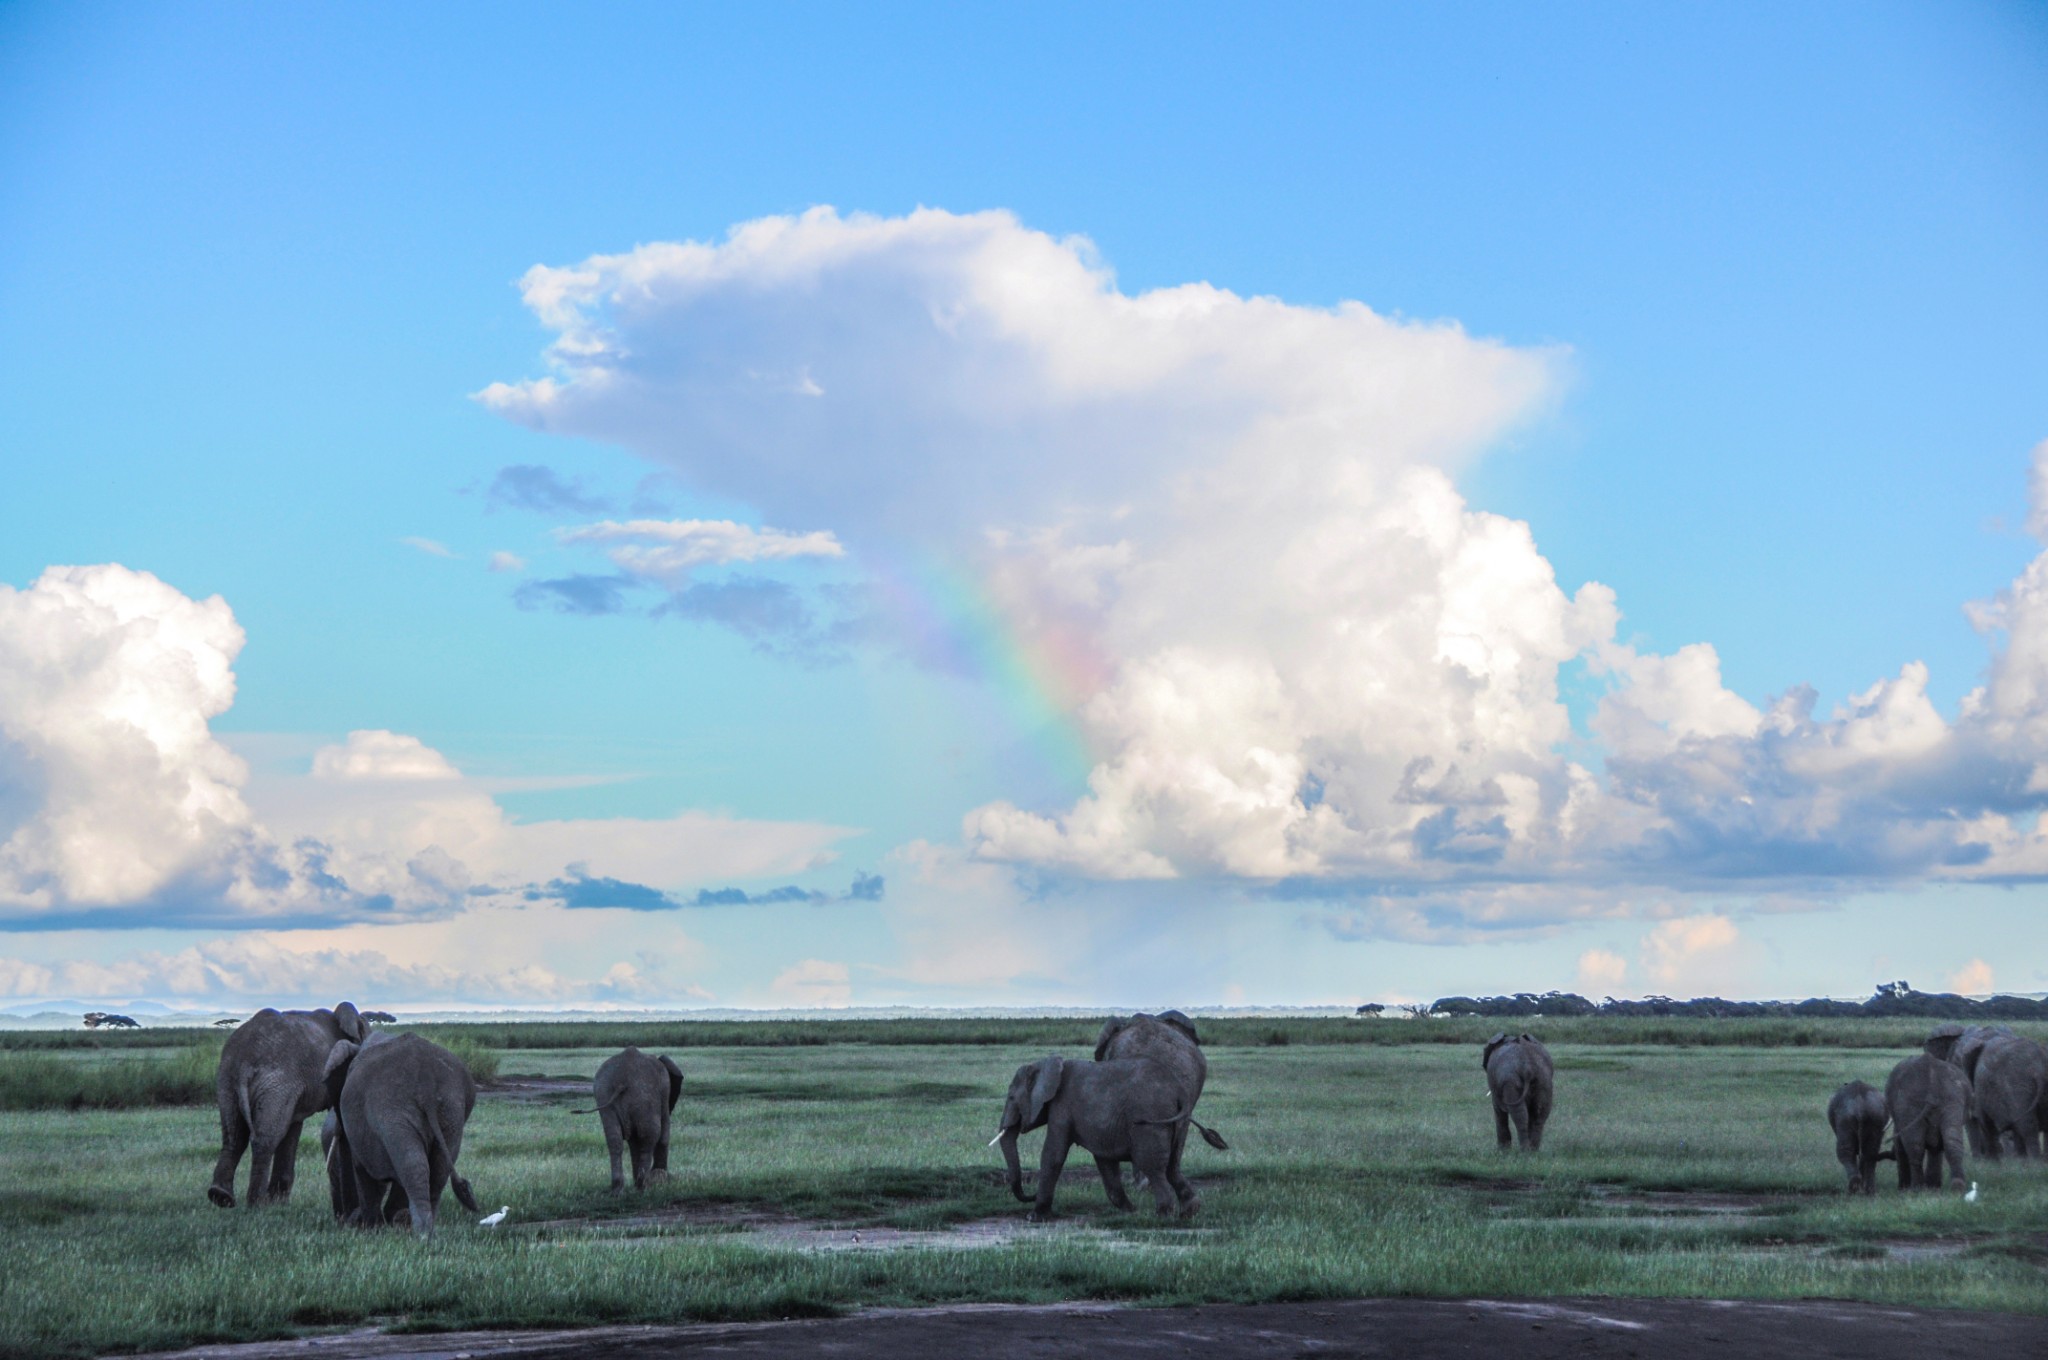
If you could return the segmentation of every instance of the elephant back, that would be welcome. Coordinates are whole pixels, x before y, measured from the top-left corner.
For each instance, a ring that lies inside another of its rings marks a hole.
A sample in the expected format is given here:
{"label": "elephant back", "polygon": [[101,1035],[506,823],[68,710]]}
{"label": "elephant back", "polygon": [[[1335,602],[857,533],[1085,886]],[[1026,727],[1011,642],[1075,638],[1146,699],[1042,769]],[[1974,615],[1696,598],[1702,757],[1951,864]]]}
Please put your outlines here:
{"label": "elephant back", "polygon": [[663,1117],[674,1108],[680,1094],[682,1075],[671,1059],[654,1057],[630,1046],[602,1064],[593,1078],[592,1092],[599,1110],[613,1109],[626,1124],[636,1127],[659,1128]]}
{"label": "elephant back", "polygon": [[350,1124],[352,1114],[376,1107],[408,1106],[423,1109],[458,1105],[463,1118],[473,1111],[477,1088],[465,1064],[446,1049],[418,1035],[406,1034],[363,1045],[349,1066],[340,1102],[344,1127]]}
{"label": "elephant back", "polygon": [[1095,1061],[1140,1060],[1156,1063],[1172,1072],[1176,1085],[1191,1102],[1200,1095],[1206,1080],[1206,1060],[1191,1022],[1175,1010],[1157,1016],[1143,1013],[1108,1020],[1100,1033],[1094,1053]]}
{"label": "elephant back", "polygon": [[252,1101],[280,1096],[293,1103],[292,1117],[302,1119],[332,1105],[332,1095],[322,1079],[326,1061],[336,1042],[361,1037],[363,1030],[353,1007],[344,1001],[338,1010],[280,1010],[265,1008],[237,1027],[223,1045],[217,1072],[217,1086],[224,1101],[249,1096]]}

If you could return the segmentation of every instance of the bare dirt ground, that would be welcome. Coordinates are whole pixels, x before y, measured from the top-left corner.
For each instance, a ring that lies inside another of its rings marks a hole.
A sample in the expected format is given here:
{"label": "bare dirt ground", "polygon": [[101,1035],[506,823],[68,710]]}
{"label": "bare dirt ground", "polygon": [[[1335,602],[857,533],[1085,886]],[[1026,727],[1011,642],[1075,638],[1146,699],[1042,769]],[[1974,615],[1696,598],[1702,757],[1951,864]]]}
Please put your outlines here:
{"label": "bare dirt ground", "polygon": [[2048,1318],[1807,1301],[1787,1303],[1619,1299],[1472,1301],[1390,1299],[1154,1309],[1081,1304],[1034,1307],[983,1305],[923,1310],[871,1310],[839,1318],[760,1323],[398,1335],[367,1331],[282,1342],[202,1347],[147,1359],[175,1360],[480,1360],[492,1356],[558,1360],[821,1356],[842,1360],[1025,1360],[1072,1355],[1115,1360],[1198,1354],[1204,1360],[1490,1357],[1511,1354],[1518,1360],[1622,1360],[1692,1360],[1787,1356],[1818,1360],[1979,1360],[1986,1355],[2048,1355]]}

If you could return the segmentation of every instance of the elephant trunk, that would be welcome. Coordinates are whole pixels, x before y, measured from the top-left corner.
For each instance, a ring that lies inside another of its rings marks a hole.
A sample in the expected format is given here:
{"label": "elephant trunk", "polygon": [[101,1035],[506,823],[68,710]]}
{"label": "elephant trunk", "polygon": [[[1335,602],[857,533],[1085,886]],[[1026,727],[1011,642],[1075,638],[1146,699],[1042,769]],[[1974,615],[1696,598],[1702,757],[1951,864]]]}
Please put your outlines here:
{"label": "elephant trunk", "polygon": [[1004,1126],[998,1140],[1005,1160],[1008,1186],[1012,1194],[1019,1202],[1031,1202],[1022,1187],[1022,1175],[1018,1149],[1019,1128],[1015,1123]]}

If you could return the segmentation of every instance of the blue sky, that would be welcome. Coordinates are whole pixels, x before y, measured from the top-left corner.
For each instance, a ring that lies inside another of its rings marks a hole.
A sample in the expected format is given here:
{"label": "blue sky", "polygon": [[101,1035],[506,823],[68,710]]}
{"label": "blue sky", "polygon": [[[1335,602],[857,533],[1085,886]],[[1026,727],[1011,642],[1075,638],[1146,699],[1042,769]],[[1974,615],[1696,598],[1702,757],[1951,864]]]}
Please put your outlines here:
{"label": "blue sky", "polygon": [[[22,5],[0,11],[0,580],[14,591],[0,687],[0,991],[258,997],[352,986],[399,998],[621,1003],[1331,1001],[1516,987],[1852,993],[1908,967],[1883,941],[1930,909],[1978,926],[1913,957],[1908,977],[2044,990],[2029,705],[2029,467],[2048,426],[2048,19],[2029,5],[1317,9],[761,10],[164,6]],[[781,217],[813,222],[703,287],[645,251],[554,317],[521,278]],[[570,867],[675,900],[796,885],[830,900],[645,911],[569,905]],[[1123,302],[1196,283],[1275,305],[1133,323]],[[107,755],[123,675],[161,701],[140,767]],[[766,373],[823,390],[785,426],[743,388]],[[234,693],[164,680],[165,657],[230,657]],[[551,374],[584,387],[548,407],[477,398]],[[604,521],[741,526],[714,545],[697,529],[566,539]],[[1408,697],[1381,709],[1331,689],[1339,662]],[[87,871],[124,838],[165,838],[134,875]],[[1440,663],[1507,706],[1440,709]],[[618,612],[560,612],[546,584],[581,578]],[[652,269],[673,292],[636,312],[603,291]],[[46,567],[113,564],[162,583],[102,575],[34,593]],[[932,350],[908,303],[981,321]],[[1058,303],[988,300],[1003,260]],[[628,573],[616,553],[667,545],[699,565]],[[1527,545],[1445,515],[1445,499],[1527,527]],[[624,358],[590,364],[549,345],[603,331]],[[1330,541],[1365,545],[1285,574],[1279,556]],[[237,647],[192,611],[216,595],[247,640]],[[829,535],[834,551],[779,556],[772,533]],[[1389,566],[1427,522],[1434,567]],[[1808,718],[1768,718],[1772,699],[1813,686]],[[1314,490],[1358,475],[1341,517]],[[2001,628],[1963,608],[2010,592]],[[592,375],[628,374],[633,399],[608,400]],[[858,872],[884,876],[883,898],[847,896]],[[1073,383],[1131,363],[1079,406]],[[1394,625],[1427,606],[1435,644]],[[1500,585],[1547,568],[1555,594]],[[435,846],[461,869],[405,869]],[[1352,301],[1379,321],[1324,325]]]}

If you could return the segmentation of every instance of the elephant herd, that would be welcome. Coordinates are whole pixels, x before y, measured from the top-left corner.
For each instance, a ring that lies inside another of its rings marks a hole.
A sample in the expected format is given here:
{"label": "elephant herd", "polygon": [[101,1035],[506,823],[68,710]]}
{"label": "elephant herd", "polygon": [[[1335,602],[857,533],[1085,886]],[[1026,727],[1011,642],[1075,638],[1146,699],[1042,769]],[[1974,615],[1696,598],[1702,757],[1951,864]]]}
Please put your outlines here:
{"label": "elephant herd", "polygon": [[[325,1111],[320,1137],[334,1215],[351,1226],[405,1223],[429,1237],[445,1189],[473,1213],[479,1204],[456,1167],[476,1085],[462,1060],[420,1036],[373,1031],[358,1008],[344,1001],[330,1010],[260,1012],[239,1026],[223,1047],[215,1086],[223,1140],[207,1195],[219,1206],[235,1206],[234,1177],[243,1155],[249,1156],[248,1204],[288,1199],[304,1121]],[[1039,1218],[1050,1217],[1059,1176],[1073,1148],[1092,1154],[1111,1204],[1130,1210],[1121,1168],[1129,1163],[1161,1215],[1192,1215],[1201,1201],[1181,1169],[1190,1129],[1220,1150],[1229,1144],[1194,1116],[1208,1070],[1194,1023],[1179,1011],[1108,1019],[1088,1060],[1051,1054],[1016,1069],[991,1144],[1001,1146],[1010,1192]],[[2008,1140],[2024,1158],[2039,1155],[2048,1118],[2048,1047],[2005,1029],[1947,1025],[1927,1040],[1924,1052],[1896,1065],[1882,1093],[1858,1080],[1838,1089],[1826,1110],[1851,1191],[1874,1192],[1876,1162],[1895,1159],[1901,1188],[1940,1186],[1944,1160],[1953,1184],[1964,1181],[1964,1153],[1997,1158]],[[592,1109],[601,1119],[614,1192],[624,1188],[628,1165],[635,1190],[667,1174],[672,1119],[685,1079],[675,1061],[629,1048],[604,1062],[594,1078]],[[1553,1102],[1554,1068],[1548,1049],[1531,1035],[1500,1033],[1487,1040],[1481,1054],[1499,1147],[1539,1151]],[[1035,1197],[1024,1193],[1018,1139],[1044,1128]],[[1881,1147],[1888,1124],[1894,1144]]]}
{"label": "elephant herd", "polygon": [[[418,1035],[373,1032],[357,1007],[345,1001],[330,1010],[261,1011],[237,1028],[223,1047],[215,1086],[223,1140],[207,1195],[220,1207],[236,1205],[233,1182],[243,1155],[249,1158],[247,1202],[252,1205],[289,1199],[304,1122],[326,1111],[320,1134],[334,1216],[355,1227],[402,1223],[429,1237],[445,1189],[473,1213],[480,1206],[456,1166],[477,1087],[461,1059]],[[1092,1060],[1041,1059],[1017,1070],[994,1142],[1002,1142],[1011,1192],[1025,1200],[1016,1146],[1019,1134],[1046,1128],[1033,1217],[1050,1216],[1054,1188],[1069,1151],[1077,1145],[1094,1155],[1112,1202],[1129,1210],[1120,1167],[1130,1162],[1164,1214],[1193,1214],[1200,1200],[1180,1169],[1190,1127],[1219,1149],[1228,1143],[1192,1117],[1206,1078],[1206,1062],[1193,1023],[1178,1011],[1110,1019],[1100,1032]],[[593,1079],[594,1112],[600,1116],[611,1167],[611,1190],[623,1190],[628,1164],[635,1190],[667,1174],[672,1117],[685,1079],[675,1061],[629,1048],[604,1062]]]}
{"label": "elephant herd", "polygon": [[[1941,1187],[1944,1162],[1950,1187],[1961,1188],[1966,1179],[1966,1154],[1998,1160],[2009,1144],[2023,1160],[2044,1154],[2043,1135],[2048,1132],[2048,1047],[2005,1028],[1944,1024],[1924,1043],[1924,1051],[1895,1065],[1882,1093],[1860,1080],[1843,1085],[1828,1103],[1827,1114],[1850,1192],[1875,1193],[1876,1162],[1895,1160],[1900,1189]],[[1892,1147],[1880,1147],[1887,1123],[1893,1128]]]}

